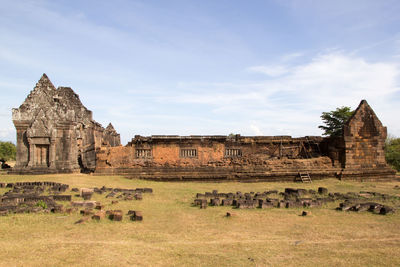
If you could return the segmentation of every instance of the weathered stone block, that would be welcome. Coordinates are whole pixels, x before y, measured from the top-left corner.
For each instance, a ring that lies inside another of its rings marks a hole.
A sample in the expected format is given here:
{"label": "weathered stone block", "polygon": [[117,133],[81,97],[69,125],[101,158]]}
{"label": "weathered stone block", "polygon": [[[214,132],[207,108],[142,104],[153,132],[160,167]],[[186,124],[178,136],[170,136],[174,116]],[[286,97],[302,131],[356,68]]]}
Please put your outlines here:
{"label": "weathered stone block", "polygon": [[205,199],[195,199],[194,201],[194,205],[199,206],[204,202],[207,203],[207,200]]}
{"label": "weathered stone block", "polygon": [[130,219],[133,221],[141,221],[143,220],[143,216],[141,211],[135,211],[131,214]]}
{"label": "weathered stone block", "polygon": [[200,205],[201,210],[202,209],[206,209],[207,207],[207,201],[202,201]]}
{"label": "weathered stone block", "polygon": [[273,208],[274,206],[274,204],[270,202],[263,201],[259,206],[261,209]]}
{"label": "weathered stone block", "polygon": [[153,193],[153,189],[151,188],[144,188],[143,191],[143,193]]}
{"label": "weathered stone block", "polygon": [[98,221],[105,218],[106,214],[107,213],[103,210],[99,211],[97,211],[92,217],[93,220],[97,220]]}
{"label": "weathered stone block", "polygon": [[223,199],[222,202],[222,206],[232,206],[233,204],[233,199]]}
{"label": "weathered stone block", "polygon": [[328,189],[324,187],[319,187],[318,189],[318,193],[321,194],[328,194]]}
{"label": "weathered stone block", "polygon": [[387,206],[383,206],[380,210],[379,214],[384,215],[388,214],[392,214],[394,213],[394,209],[391,207]]}
{"label": "weathered stone block", "polygon": [[129,201],[134,199],[134,196],[133,196],[129,194],[130,195],[125,196],[124,199],[125,200]]}
{"label": "weathered stone block", "polygon": [[123,214],[121,210],[114,210],[109,212],[109,219],[113,221],[122,221],[123,217]]}
{"label": "weathered stone block", "polygon": [[220,199],[218,198],[214,198],[210,199],[210,205],[213,206],[219,206],[220,204]]}
{"label": "weathered stone block", "polygon": [[58,201],[71,201],[71,195],[54,195],[52,196],[53,200]]}
{"label": "weathered stone block", "polygon": [[79,207],[94,208],[96,206],[97,202],[95,201],[72,201],[71,204],[74,207]]}
{"label": "weathered stone block", "polygon": [[303,206],[301,202],[293,201],[286,201],[286,203],[285,207],[288,208],[294,208],[301,207]]}
{"label": "weathered stone block", "polygon": [[300,197],[304,196],[308,194],[308,191],[305,189],[297,189],[297,192],[299,196]]}
{"label": "weathered stone block", "polygon": [[196,198],[205,198],[205,194],[199,193],[197,193],[196,196]]}

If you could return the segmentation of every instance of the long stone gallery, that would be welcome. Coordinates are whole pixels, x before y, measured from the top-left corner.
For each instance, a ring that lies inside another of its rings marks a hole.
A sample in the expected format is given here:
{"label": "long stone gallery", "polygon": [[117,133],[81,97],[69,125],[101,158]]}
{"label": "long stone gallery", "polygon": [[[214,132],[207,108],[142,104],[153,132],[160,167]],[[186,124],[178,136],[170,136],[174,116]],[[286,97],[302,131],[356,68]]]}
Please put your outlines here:
{"label": "long stone gallery", "polygon": [[362,100],[352,117],[345,124],[342,137],[332,137],[308,136],[295,138],[288,136],[243,136],[239,135],[219,136],[187,136],[161,135],[145,137],[136,135],[125,147],[120,144],[120,137],[111,124],[104,128],[92,118],[92,112],[82,105],[77,94],[70,87],[60,87],[56,89],[45,73],[19,108],[13,109],[12,119],[17,131],[17,161],[12,173],[23,174],[84,172],[92,172],[97,175],[108,175],[113,174],[146,179],[172,181],[292,181],[306,179],[318,179],[331,178],[361,180],[386,180],[395,178],[395,172],[385,162],[384,147],[387,131],[366,101]]}

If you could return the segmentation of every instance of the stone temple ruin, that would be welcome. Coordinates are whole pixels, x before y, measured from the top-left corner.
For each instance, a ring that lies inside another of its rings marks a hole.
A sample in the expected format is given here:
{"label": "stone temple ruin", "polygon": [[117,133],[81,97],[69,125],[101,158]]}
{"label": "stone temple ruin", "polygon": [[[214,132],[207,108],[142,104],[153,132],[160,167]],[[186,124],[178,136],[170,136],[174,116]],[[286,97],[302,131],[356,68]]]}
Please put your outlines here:
{"label": "stone temple ruin", "polygon": [[111,124],[105,129],[92,118],[92,112],[83,106],[77,94],[70,87],[60,87],[56,89],[47,76],[43,75],[20,107],[12,110],[12,119],[17,131],[17,162],[12,172],[21,174],[28,173],[45,173],[76,172],[81,170],[94,171],[96,166],[96,150],[103,146],[120,146],[120,136],[116,132]]}
{"label": "stone temple ruin", "polygon": [[13,171],[18,173],[53,172],[71,172],[88,169],[98,175],[124,175],[138,178],[171,181],[175,180],[224,181],[293,181],[300,178],[305,174],[313,179],[320,179],[334,177],[341,179],[372,180],[394,179],[395,172],[385,162],[384,147],[387,131],[366,101],[362,101],[343,129],[343,136],[333,137],[308,136],[296,138],[288,136],[243,136],[239,135],[221,136],[136,136],[125,146],[120,146],[120,137],[111,124],[105,129],[92,119],[92,113],[83,106],[78,97],[71,88],[63,87],[55,89],[45,73],[20,108],[13,110],[13,121],[17,131],[17,164]]}

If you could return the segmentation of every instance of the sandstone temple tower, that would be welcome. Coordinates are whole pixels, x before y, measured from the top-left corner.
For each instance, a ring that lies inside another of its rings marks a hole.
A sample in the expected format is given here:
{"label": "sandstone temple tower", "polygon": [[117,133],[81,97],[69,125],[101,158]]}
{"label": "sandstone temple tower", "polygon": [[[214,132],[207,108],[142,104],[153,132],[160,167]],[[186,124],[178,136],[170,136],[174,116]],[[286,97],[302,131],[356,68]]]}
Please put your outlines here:
{"label": "sandstone temple tower", "polygon": [[20,107],[12,110],[12,119],[17,131],[17,161],[13,173],[57,173],[87,171],[93,171],[96,166],[96,150],[103,146],[120,146],[120,135],[116,132],[111,124],[105,129],[92,118],[92,112],[85,107],[81,102],[78,95],[69,87],[60,87],[56,89],[47,76],[43,75]]}
{"label": "sandstone temple tower", "polygon": [[342,159],[344,168],[341,173],[342,177],[362,178],[367,176],[377,178],[394,176],[395,171],[386,164],[385,153],[384,149],[387,136],[387,129],[381,122],[373,110],[369,105],[366,100],[362,100],[352,116],[345,124],[343,128],[343,134],[342,145],[344,158]]}

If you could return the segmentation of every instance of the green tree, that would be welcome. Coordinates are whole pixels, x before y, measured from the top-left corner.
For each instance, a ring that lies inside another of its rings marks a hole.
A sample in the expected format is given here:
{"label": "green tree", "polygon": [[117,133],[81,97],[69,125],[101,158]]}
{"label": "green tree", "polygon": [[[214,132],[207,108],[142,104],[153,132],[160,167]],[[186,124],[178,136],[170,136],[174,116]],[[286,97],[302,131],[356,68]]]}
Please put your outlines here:
{"label": "green tree", "polygon": [[3,161],[14,160],[16,159],[16,147],[13,143],[0,141],[0,159],[5,160]]}
{"label": "green tree", "polygon": [[397,171],[400,171],[400,138],[396,138],[391,136],[389,136],[386,141],[385,148],[385,155],[387,163],[394,167]]}
{"label": "green tree", "polygon": [[323,125],[317,126],[321,129],[325,131],[324,132],[323,135],[330,136],[341,136],[343,132],[343,127],[347,120],[351,117],[354,112],[355,111],[351,111],[351,107],[343,106],[339,108],[336,108],[336,110],[328,112],[323,112],[321,116],[320,116],[322,120],[325,125]]}

